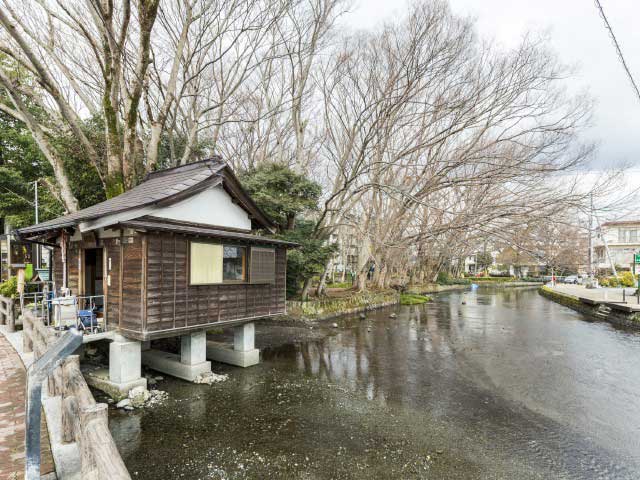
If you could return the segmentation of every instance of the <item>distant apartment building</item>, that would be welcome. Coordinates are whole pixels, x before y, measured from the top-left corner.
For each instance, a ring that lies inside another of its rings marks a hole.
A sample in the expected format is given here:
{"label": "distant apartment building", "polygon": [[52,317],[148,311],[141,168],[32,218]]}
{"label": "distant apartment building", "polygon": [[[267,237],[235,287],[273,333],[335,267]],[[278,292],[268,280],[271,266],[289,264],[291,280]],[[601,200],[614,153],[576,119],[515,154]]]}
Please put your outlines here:
{"label": "distant apartment building", "polygon": [[337,250],[332,262],[333,268],[336,274],[354,272],[358,272],[359,248],[354,237],[341,231],[342,235],[332,234],[329,239],[329,242],[333,244],[337,244]]}
{"label": "distant apartment building", "polygon": [[511,246],[507,246],[501,251],[496,260],[499,266],[500,270],[512,276],[520,278],[525,277],[536,277],[541,275],[546,271],[547,267],[545,263],[531,254]]}
{"label": "distant apartment building", "polygon": [[497,274],[501,273],[496,262],[499,253],[498,251],[482,252],[480,251],[465,257],[463,267],[465,274],[472,275],[478,274],[486,271],[490,274]]}
{"label": "distant apartment building", "polygon": [[354,224],[344,224],[338,227],[335,232],[331,234],[328,241],[332,244],[336,245],[336,252],[331,262],[330,269],[330,280],[338,282],[350,281],[365,265],[369,259],[371,251],[369,239],[362,237],[353,225],[357,222],[357,218],[351,218]]}
{"label": "distant apartment building", "polygon": [[[611,262],[620,270],[629,270],[633,268],[633,261],[634,253],[640,252],[640,220],[630,220],[626,221],[613,221],[603,223],[596,233],[596,237],[594,240],[594,257],[595,269],[598,271],[611,270]],[[607,246],[609,251],[609,257],[607,254]]]}
{"label": "distant apartment building", "polygon": [[464,258],[464,273],[467,274],[473,275],[481,271],[481,269],[478,263],[478,258],[477,254],[472,254]]}

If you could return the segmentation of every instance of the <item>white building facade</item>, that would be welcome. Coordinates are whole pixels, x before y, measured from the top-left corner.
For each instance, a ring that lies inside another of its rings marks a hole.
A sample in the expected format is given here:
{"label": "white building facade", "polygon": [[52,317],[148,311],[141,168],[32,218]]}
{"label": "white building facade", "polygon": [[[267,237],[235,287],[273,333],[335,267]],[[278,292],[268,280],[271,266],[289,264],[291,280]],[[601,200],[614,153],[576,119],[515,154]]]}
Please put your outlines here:
{"label": "white building facade", "polygon": [[[615,265],[616,269],[623,270],[633,270],[634,253],[640,253],[640,220],[609,222],[603,223],[596,233],[596,237],[594,240],[594,262],[596,270],[611,270],[611,262]],[[609,255],[607,255],[607,246],[609,251]]]}

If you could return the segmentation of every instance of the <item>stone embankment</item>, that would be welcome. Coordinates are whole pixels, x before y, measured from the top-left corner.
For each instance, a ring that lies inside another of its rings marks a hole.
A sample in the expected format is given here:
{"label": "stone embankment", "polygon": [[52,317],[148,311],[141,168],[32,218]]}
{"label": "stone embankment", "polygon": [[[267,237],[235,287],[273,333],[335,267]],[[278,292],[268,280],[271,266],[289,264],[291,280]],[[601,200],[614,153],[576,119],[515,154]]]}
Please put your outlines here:
{"label": "stone embankment", "polygon": [[[446,285],[434,284],[412,285],[407,288],[409,292],[421,294],[430,294],[441,293],[449,291],[454,291],[467,290],[471,288],[471,283],[467,284],[458,284]],[[501,288],[506,288],[527,287],[540,286],[544,282],[503,281],[482,281],[481,280],[473,282],[480,287]]]}
{"label": "stone embankment", "polygon": [[610,302],[603,300],[596,300],[586,297],[582,297],[544,285],[538,290],[541,295],[557,303],[561,304],[595,319],[606,321],[616,325],[640,329],[640,310],[634,310],[630,305],[619,302]]}
{"label": "stone embankment", "polygon": [[331,297],[312,300],[304,302],[300,301],[287,301],[287,308],[289,317],[295,317],[303,319],[324,320],[340,316],[358,313],[393,305],[398,303],[400,299],[400,294],[394,290],[389,291],[353,293],[343,297]]}

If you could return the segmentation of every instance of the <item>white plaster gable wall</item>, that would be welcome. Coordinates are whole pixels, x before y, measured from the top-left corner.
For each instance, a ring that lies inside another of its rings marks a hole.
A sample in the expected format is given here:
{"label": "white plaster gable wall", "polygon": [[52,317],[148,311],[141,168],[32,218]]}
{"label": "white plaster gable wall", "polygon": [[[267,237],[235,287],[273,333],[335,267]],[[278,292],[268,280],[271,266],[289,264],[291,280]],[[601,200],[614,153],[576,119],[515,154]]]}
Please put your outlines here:
{"label": "white plaster gable wall", "polygon": [[233,202],[229,194],[220,186],[213,186],[170,206],[154,208],[148,215],[188,222],[232,228],[251,230],[251,220],[245,210]]}

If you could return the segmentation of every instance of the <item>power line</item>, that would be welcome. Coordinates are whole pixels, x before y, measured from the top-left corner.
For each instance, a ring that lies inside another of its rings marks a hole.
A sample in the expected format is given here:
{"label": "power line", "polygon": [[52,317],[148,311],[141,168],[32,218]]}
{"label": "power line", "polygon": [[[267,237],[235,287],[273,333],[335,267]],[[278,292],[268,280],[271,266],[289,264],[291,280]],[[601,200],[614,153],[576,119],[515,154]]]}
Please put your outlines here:
{"label": "power line", "polygon": [[[10,189],[3,185],[0,185],[0,187],[10,194],[32,206],[35,207],[35,202],[20,194],[15,191]],[[55,216],[59,214],[49,208],[44,206],[41,204],[39,204],[39,208],[45,210]]]}
{"label": "power line", "polygon": [[618,56],[629,78],[637,96],[640,100],[640,90],[637,85],[629,68],[625,60],[620,46],[615,35],[611,26],[605,14],[602,6],[599,0],[595,0],[596,7],[599,9],[599,13],[603,20],[611,38],[613,42]]}

